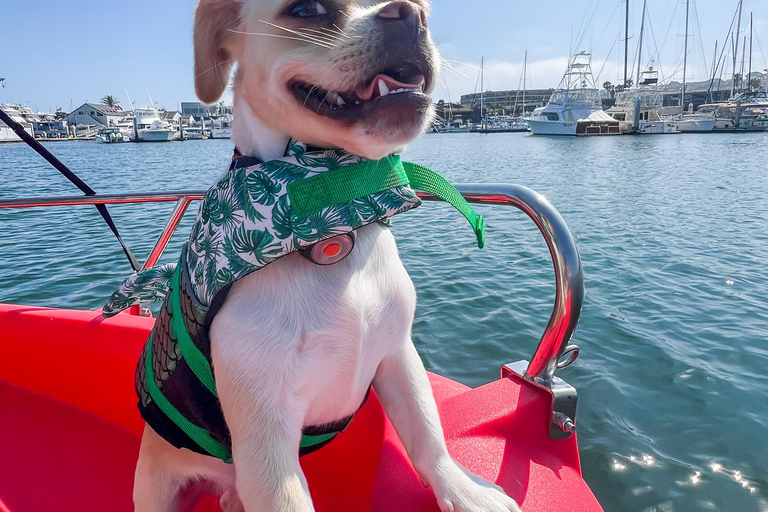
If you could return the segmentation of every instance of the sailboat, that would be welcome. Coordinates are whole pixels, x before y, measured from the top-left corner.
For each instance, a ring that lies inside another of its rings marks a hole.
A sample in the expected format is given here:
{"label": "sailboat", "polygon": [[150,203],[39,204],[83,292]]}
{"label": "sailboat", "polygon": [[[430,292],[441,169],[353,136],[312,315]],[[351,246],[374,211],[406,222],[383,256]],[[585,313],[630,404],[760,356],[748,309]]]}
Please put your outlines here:
{"label": "sailboat", "polygon": [[[761,131],[765,128],[761,119],[764,111],[768,106],[768,91],[764,92],[749,89],[740,93],[737,85],[738,77],[736,70],[738,60],[739,37],[742,14],[743,0],[739,0],[736,15],[739,19],[736,31],[737,37],[734,38],[733,33],[729,28],[728,40],[730,38],[733,58],[732,65],[731,96],[729,100],[724,102],[711,102],[699,106],[696,115],[705,115],[714,116],[715,122],[714,132],[726,132],[737,131],[742,132]],[[719,60],[713,69],[710,87],[711,92],[718,69],[722,70]],[[726,48],[724,44],[720,57],[722,59]],[[751,50],[750,52],[750,68],[751,66]],[[742,51],[746,54],[746,48]],[[745,48],[746,39],[743,44]]]}
{"label": "sailboat", "polygon": [[[484,114],[484,57],[481,61],[481,108],[480,112],[481,118],[481,125],[478,127],[473,127],[471,131],[478,133],[499,133],[522,132],[528,131],[528,125],[519,118],[508,116],[495,116],[489,119]],[[527,51],[526,53],[526,64],[527,62]]]}
{"label": "sailboat", "polygon": [[642,17],[638,53],[637,73],[635,81],[636,85],[631,89],[617,93],[614,106],[607,110],[606,114],[620,122],[620,128],[623,133],[646,134],[670,134],[681,133],[677,121],[664,119],[660,116],[659,112],[663,105],[664,92],[658,86],[658,72],[653,61],[641,74],[642,58],[642,46],[645,24],[647,0],[643,4]]}
{"label": "sailboat", "polygon": [[683,73],[680,102],[679,106],[681,110],[679,114],[662,118],[667,121],[671,121],[676,123],[681,133],[708,133],[713,131],[717,120],[713,114],[694,113],[692,103],[688,113],[683,112],[685,105],[688,49],[689,29],[689,20],[690,0],[686,0],[685,31]]}

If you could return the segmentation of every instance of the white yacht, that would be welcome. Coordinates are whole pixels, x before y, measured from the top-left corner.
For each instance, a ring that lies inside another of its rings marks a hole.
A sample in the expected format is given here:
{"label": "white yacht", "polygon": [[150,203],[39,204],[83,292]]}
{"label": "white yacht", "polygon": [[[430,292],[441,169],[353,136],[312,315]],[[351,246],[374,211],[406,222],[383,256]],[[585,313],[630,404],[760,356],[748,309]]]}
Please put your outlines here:
{"label": "white yacht", "polygon": [[150,107],[142,107],[134,110],[134,114],[136,121],[137,142],[162,142],[171,141],[178,136],[178,130],[170,123],[160,118],[158,109]]}
{"label": "white yacht", "polygon": [[591,65],[591,54],[582,51],[571,58],[566,71],[559,85],[552,95],[546,106],[535,109],[530,117],[526,120],[532,134],[537,135],[614,135],[619,133],[618,122],[603,114],[600,92],[595,85]]}
{"label": "white yacht", "polygon": [[755,124],[761,116],[762,109],[768,108],[768,93],[754,91],[740,94],[726,102],[720,103],[702,104],[696,112],[696,115],[705,116],[713,116],[716,120],[714,131],[758,131],[763,129],[762,122]]}
{"label": "white yacht", "polygon": [[208,137],[212,139],[231,139],[233,116],[229,114],[213,119],[212,128]]}
{"label": "white yacht", "polygon": [[[26,106],[17,104],[2,104],[0,107],[12,120],[20,124],[28,134],[33,136],[34,132],[33,122],[35,121],[34,112]],[[18,142],[22,139],[7,125],[0,120],[0,142]]]}
{"label": "white yacht", "polygon": [[652,64],[642,74],[642,78],[637,87],[617,93],[614,106],[605,112],[619,122],[622,133],[653,134],[672,134],[681,132],[678,121],[668,118],[663,119],[659,113],[663,105],[664,92],[658,86],[658,72]]}
{"label": "white yacht", "polygon": [[687,112],[679,112],[669,115],[661,115],[662,119],[675,122],[679,128],[681,133],[708,133],[714,130],[716,123],[716,118],[714,113],[701,113],[693,111],[693,104],[690,104]]}

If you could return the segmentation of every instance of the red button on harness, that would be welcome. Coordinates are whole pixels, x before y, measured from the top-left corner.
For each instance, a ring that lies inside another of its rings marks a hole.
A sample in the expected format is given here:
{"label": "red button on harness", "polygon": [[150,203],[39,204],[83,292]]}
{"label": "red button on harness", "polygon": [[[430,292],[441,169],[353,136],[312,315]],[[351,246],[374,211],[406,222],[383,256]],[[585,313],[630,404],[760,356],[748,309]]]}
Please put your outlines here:
{"label": "red button on harness", "polygon": [[328,244],[322,249],[326,257],[332,258],[336,256],[341,253],[342,249],[341,245],[336,242]]}
{"label": "red button on harness", "polygon": [[356,234],[353,230],[352,232],[337,236],[317,243],[309,247],[298,251],[308,260],[319,265],[331,265],[339,262],[346,258],[351,252],[354,247],[356,239]]}

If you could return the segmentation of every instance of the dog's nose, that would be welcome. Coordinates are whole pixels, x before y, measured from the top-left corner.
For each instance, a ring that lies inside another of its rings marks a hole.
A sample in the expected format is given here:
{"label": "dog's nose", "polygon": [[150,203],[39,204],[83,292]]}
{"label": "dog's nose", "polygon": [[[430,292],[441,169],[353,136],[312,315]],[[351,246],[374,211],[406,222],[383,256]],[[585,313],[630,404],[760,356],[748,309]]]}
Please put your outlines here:
{"label": "dog's nose", "polygon": [[426,14],[422,8],[410,1],[398,0],[386,4],[379,12],[377,16],[385,20],[398,21],[404,22],[405,24],[420,27],[427,27],[427,23]]}

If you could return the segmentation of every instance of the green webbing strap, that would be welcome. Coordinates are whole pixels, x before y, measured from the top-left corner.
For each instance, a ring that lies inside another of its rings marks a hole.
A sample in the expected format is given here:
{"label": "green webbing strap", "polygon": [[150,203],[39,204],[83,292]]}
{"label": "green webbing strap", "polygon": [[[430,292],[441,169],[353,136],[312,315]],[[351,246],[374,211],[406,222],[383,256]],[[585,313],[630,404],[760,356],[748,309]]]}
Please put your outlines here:
{"label": "green webbing strap", "polygon": [[485,218],[481,215],[477,215],[469,204],[454,186],[438,173],[418,164],[404,162],[403,165],[412,188],[428,193],[447,202],[460,212],[470,223],[476,235],[478,247],[482,249],[484,245],[485,235]]}
{"label": "green webbing strap", "polygon": [[485,221],[483,215],[477,215],[458,190],[439,174],[423,166],[402,161],[397,154],[377,161],[366,161],[321,173],[309,178],[288,184],[287,190],[293,210],[299,218],[305,218],[328,207],[391,189],[395,187],[409,185],[413,188],[430,194],[449,203],[461,213],[470,223],[475,233],[479,249],[483,248]]}
{"label": "green webbing strap", "polygon": [[211,455],[227,462],[231,462],[231,450],[210,435],[208,431],[196,425],[190,421],[174,407],[163,394],[156,384],[151,360],[153,351],[152,346],[153,340],[153,336],[149,337],[145,360],[145,375],[146,385],[152,399],[157,405],[160,410],[188,436],[203,449]]}
{"label": "green webbing strap", "polygon": [[177,339],[184,360],[195,375],[200,381],[214,396],[218,398],[215,386],[215,382],[210,364],[207,359],[194,342],[190,336],[186,328],[180,303],[181,269],[185,262],[180,260],[175,272],[172,283],[171,292],[169,297],[172,313],[171,328]]}
{"label": "green webbing strap", "polygon": [[300,444],[300,448],[307,448],[312,447],[330,440],[336,437],[340,432],[333,432],[325,434],[317,435],[311,435],[303,434],[301,440]]}
{"label": "green webbing strap", "polygon": [[303,219],[328,207],[391,189],[398,186],[406,186],[409,182],[399,156],[393,156],[377,161],[365,161],[318,174],[312,177],[294,182],[288,185],[287,190],[294,212]]}

